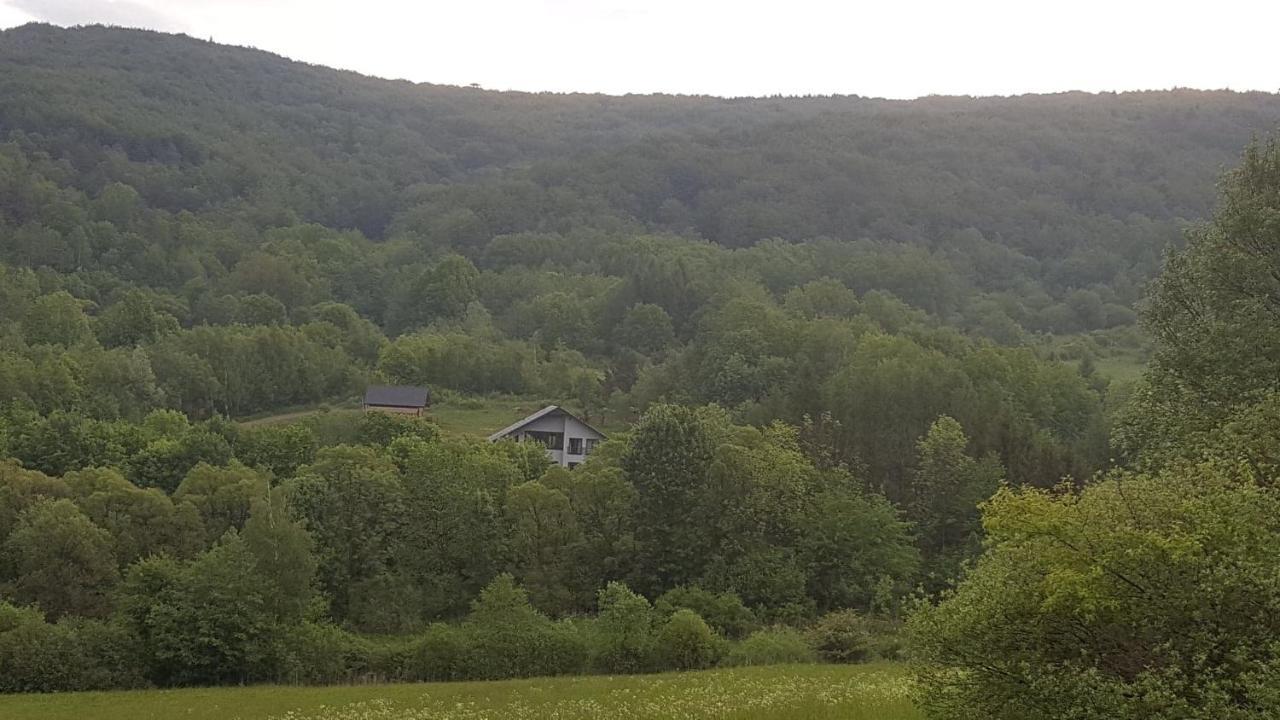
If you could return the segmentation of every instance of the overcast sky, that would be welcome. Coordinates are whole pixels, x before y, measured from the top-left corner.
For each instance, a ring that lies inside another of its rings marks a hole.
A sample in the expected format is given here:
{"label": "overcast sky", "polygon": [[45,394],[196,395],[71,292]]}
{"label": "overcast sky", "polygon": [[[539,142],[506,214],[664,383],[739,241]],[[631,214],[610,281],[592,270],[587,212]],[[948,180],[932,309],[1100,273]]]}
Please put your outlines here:
{"label": "overcast sky", "polygon": [[478,83],[486,88],[559,91],[700,93],[722,95],[841,93],[901,98],[933,94],[999,95],[1070,90],[1095,91],[1181,87],[1280,90],[1276,29],[1280,24],[1280,0],[1161,1],[1133,0],[882,0],[877,2],[800,0],[414,0],[0,0],[0,28],[40,20],[62,25],[105,23],[180,32],[225,43],[257,47],[301,60],[379,76],[449,84]]}

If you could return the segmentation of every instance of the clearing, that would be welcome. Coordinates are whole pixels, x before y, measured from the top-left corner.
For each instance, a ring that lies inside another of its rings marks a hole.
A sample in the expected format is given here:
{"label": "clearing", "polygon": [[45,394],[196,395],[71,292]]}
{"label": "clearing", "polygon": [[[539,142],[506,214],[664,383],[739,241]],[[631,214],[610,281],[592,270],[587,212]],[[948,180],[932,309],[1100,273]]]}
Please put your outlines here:
{"label": "clearing", "polygon": [[260,686],[256,687],[0,696],[0,717],[15,720],[171,720],[520,720],[526,719],[593,720],[597,718],[653,720],[714,718],[718,720],[921,720],[908,697],[909,683],[904,666],[889,662],[863,665],[794,665],[631,676],[589,676],[486,682],[311,687]]}
{"label": "clearing", "polygon": [[[430,406],[426,416],[436,422],[444,433],[451,435],[485,437],[538,410],[548,404],[560,404],[581,417],[570,403],[547,401],[538,399],[503,396],[478,398],[474,397],[454,396],[442,400]],[[362,412],[357,401],[347,400],[333,405],[287,408],[271,414],[259,414],[240,419],[241,425],[256,426],[298,422],[320,414],[349,416],[352,421]],[[603,416],[595,415],[588,421],[608,435],[627,430],[627,420],[611,413]]]}

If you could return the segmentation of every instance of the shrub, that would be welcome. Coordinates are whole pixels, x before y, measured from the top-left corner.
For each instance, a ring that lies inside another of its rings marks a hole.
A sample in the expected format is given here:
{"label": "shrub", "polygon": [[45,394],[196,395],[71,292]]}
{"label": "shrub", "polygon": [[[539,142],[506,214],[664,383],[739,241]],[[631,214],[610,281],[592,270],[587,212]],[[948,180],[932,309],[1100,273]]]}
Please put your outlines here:
{"label": "shrub", "polygon": [[0,605],[0,692],[49,692],[75,689],[79,671],[76,648],[73,639],[54,625],[46,623],[40,610],[18,607],[4,603]]}
{"label": "shrub", "polygon": [[380,412],[369,412],[360,416],[356,424],[359,440],[361,444],[385,447],[397,438],[412,437],[427,441],[436,440],[439,434],[438,428],[431,419]]}
{"label": "shrub", "polygon": [[392,682],[404,680],[409,676],[413,660],[415,645],[412,638],[400,637],[384,637],[365,641],[369,644],[368,660],[363,675],[367,678],[377,682]]}
{"label": "shrub", "polygon": [[369,666],[370,644],[332,624],[307,622],[289,628],[281,634],[277,651],[277,681],[295,684],[326,684],[350,681],[354,677],[363,673]]}
{"label": "shrub", "polygon": [[731,592],[713,593],[696,586],[681,586],[668,591],[658,598],[654,606],[660,615],[667,618],[678,609],[685,608],[694,611],[714,630],[731,639],[741,639],[760,627],[759,621],[751,610],[745,606],[738,595]]}
{"label": "shrub", "polygon": [[599,613],[592,627],[593,653],[593,665],[602,671],[617,673],[634,673],[643,671],[651,665],[655,645],[654,614],[648,600],[633,592],[624,583],[612,582],[598,594]]}
{"label": "shrub", "polygon": [[872,656],[875,643],[875,636],[872,622],[852,609],[828,613],[818,620],[808,631],[809,642],[823,661],[835,663],[852,663],[865,661]]}
{"label": "shrub", "polygon": [[988,539],[987,552],[956,590],[935,607],[918,610],[907,623],[923,706],[939,718],[1008,720],[1031,717],[1055,720],[1247,719],[1280,717],[1280,593],[1275,552],[1280,543],[1280,492],[1229,476],[1247,464],[1178,467],[1158,476],[1118,475],[1092,483],[1079,492],[1001,489],[983,510]]}
{"label": "shrub", "polygon": [[466,634],[460,629],[443,624],[432,624],[415,642],[408,658],[407,679],[418,681],[444,681],[465,679],[469,655],[472,651]]}
{"label": "shrub", "polygon": [[46,692],[140,687],[145,685],[141,669],[134,660],[133,638],[123,627],[108,622],[75,619],[55,624],[47,623],[39,611],[32,608],[21,608],[0,601],[0,693],[25,692]]}
{"label": "shrub", "polygon": [[140,664],[137,638],[120,622],[74,618],[61,621],[57,626],[60,631],[74,638],[74,643],[81,666],[73,689],[86,690],[125,689],[146,687],[145,668]]}
{"label": "shrub", "polygon": [[465,676],[475,679],[496,679],[572,673],[583,669],[588,655],[587,644],[575,626],[569,623],[554,623],[530,606],[524,590],[516,584],[510,575],[505,574],[498,577],[483,590],[462,628],[470,651],[467,656]]}
{"label": "shrub", "polygon": [[674,612],[658,633],[657,641],[659,662],[664,669],[682,670],[701,669],[713,666],[725,653],[725,641],[715,633],[699,615],[691,610],[682,608]]}
{"label": "shrub", "polygon": [[751,666],[814,662],[817,657],[815,652],[804,635],[795,629],[783,626],[756,631],[731,649],[727,659],[727,664],[737,666]]}

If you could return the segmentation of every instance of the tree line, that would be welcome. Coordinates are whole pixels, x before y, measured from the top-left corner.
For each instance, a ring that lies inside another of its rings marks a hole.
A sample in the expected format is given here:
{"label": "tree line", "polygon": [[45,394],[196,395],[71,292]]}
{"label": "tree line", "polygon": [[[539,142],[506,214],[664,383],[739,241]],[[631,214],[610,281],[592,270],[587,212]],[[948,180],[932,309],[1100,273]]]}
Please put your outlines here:
{"label": "tree line", "polygon": [[884,634],[917,584],[944,587],[979,541],[976,509],[963,498],[985,497],[1004,477],[998,461],[966,455],[967,439],[956,420],[941,419],[918,444],[920,464],[905,513],[802,436],[802,429],[778,423],[761,428],[736,424],[717,406],[655,405],[624,438],[610,440],[574,472],[552,465],[538,445],[444,438],[430,421],[375,414],[301,424],[248,427],[217,420],[194,424],[175,411],[153,411],[140,423],[11,417],[4,436],[15,454],[48,473],[9,460],[0,466],[0,594],[0,662],[8,691],[281,681],[333,682],[369,675],[393,679],[491,678],[595,670],[618,672],[824,658],[845,661],[898,652]]}
{"label": "tree line", "polygon": [[1002,487],[984,506],[985,552],[957,588],[911,618],[911,631],[923,704],[934,716],[952,718],[1266,718],[1279,713],[1280,657],[1277,646],[1280,599],[1275,549],[1280,543],[1277,485],[1277,303],[1277,212],[1280,208],[1280,146],[1274,139],[1248,147],[1238,167],[1224,176],[1220,204],[1211,221],[1190,230],[1186,250],[1170,255],[1143,308],[1144,322],[1157,340],[1154,360],[1119,418],[1115,441],[1126,467],[1096,476],[1081,489],[1064,486],[1054,491]]}

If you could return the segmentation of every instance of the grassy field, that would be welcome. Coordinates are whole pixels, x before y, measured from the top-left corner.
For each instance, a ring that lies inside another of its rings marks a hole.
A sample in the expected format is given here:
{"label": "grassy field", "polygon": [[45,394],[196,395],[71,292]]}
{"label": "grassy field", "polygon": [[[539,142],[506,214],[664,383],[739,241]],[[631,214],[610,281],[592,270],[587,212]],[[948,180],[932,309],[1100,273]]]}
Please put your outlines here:
{"label": "grassy field", "polygon": [[541,718],[564,720],[593,720],[600,718],[663,720],[714,718],[718,720],[917,720],[922,717],[910,705],[906,672],[900,665],[879,663],[854,666],[817,665],[783,666],[641,676],[553,678],[499,682],[340,686],[313,688],[267,686],[239,688],[0,696],[0,718],[15,720],[421,720],[531,720]]}
{"label": "grassy field", "polygon": [[1130,355],[1120,355],[1098,359],[1096,363],[1097,372],[1114,383],[1133,383],[1140,380],[1147,367],[1147,363],[1140,358]]}
{"label": "grassy field", "polygon": [[[436,422],[445,434],[485,437],[544,407],[544,401],[526,398],[492,397],[488,398],[452,398],[433,404],[427,415]],[[321,413],[356,416],[361,412],[357,402],[351,400],[329,406],[289,408],[274,414],[253,416],[239,420],[245,426],[256,426],[296,422]],[[627,423],[618,417],[592,417],[592,424],[607,434],[626,430]]]}

